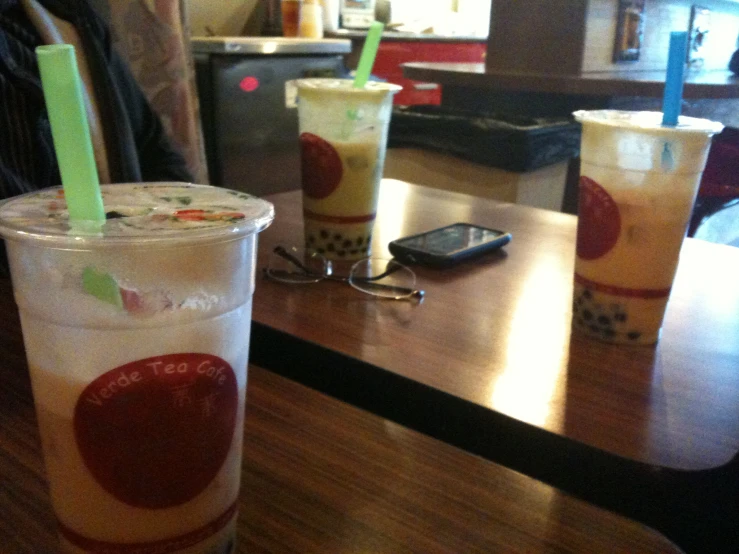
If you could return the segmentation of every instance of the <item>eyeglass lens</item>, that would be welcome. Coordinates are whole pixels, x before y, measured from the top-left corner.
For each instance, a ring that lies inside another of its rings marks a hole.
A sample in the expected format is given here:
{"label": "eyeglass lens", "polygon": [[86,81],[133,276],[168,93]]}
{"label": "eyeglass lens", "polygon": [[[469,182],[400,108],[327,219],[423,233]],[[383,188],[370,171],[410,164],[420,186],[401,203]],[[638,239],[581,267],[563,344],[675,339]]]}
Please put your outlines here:
{"label": "eyeglass lens", "polygon": [[415,273],[407,267],[394,260],[387,260],[375,258],[367,258],[358,262],[352,267],[349,279],[350,285],[359,290],[366,293],[387,298],[400,298],[409,297],[417,293],[414,289],[416,281]]}

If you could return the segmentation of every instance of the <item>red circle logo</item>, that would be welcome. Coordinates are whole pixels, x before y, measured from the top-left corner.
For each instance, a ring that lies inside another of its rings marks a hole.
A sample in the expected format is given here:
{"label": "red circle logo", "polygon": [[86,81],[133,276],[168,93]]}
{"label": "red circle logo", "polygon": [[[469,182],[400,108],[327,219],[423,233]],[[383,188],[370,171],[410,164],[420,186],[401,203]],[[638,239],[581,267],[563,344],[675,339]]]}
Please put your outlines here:
{"label": "red circle logo", "polygon": [[217,356],[195,353],[182,353],[149,358],[124,365],[107,372],[88,385],[77,401],[74,417],[74,428],[77,444],[86,466],[100,485],[117,499],[131,506],[158,509],[181,505],[201,493],[215,477],[225,461],[234,435],[238,402],[238,388],[233,370],[229,364]]}
{"label": "red circle logo", "polygon": [[252,92],[256,90],[259,86],[259,80],[255,77],[251,76],[247,76],[240,81],[239,86],[244,92]]}
{"label": "red circle logo", "polygon": [[303,190],[308,197],[316,199],[323,199],[330,195],[340,184],[343,174],[343,167],[341,159],[335,148],[327,141],[313,133],[302,133],[300,137],[301,148],[302,180]]}
{"label": "red circle logo", "polygon": [[581,175],[579,183],[579,198],[577,236],[577,244],[576,248],[577,256],[586,260],[596,259],[608,253],[615,245],[619,238],[621,227],[621,220],[618,206],[606,190],[590,178]]}

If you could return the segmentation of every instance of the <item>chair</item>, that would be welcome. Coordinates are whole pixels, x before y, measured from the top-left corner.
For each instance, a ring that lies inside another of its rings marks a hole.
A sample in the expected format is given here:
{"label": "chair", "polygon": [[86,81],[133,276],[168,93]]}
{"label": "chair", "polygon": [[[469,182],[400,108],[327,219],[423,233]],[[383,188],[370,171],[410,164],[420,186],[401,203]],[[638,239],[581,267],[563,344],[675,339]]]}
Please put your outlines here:
{"label": "chair", "polygon": [[698,193],[695,206],[688,230],[688,236],[725,244],[739,245],[739,173],[739,129],[729,127],[715,138],[710,151]]}

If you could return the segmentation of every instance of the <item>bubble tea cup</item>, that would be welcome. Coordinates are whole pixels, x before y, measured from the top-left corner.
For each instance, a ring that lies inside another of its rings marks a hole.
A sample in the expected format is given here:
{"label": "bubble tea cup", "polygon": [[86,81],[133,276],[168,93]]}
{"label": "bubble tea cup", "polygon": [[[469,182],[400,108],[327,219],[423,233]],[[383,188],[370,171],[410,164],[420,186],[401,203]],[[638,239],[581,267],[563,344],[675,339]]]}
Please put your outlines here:
{"label": "bubble tea cup", "polygon": [[96,230],[74,228],[62,189],[49,189],[10,199],[0,204],[0,232],[6,241],[15,297],[19,310],[52,503],[57,520],[62,553],[230,554],[235,551],[235,524],[238,505],[249,338],[257,234],[273,220],[273,205],[243,193],[180,183],[106,185],[101,188],[108,219]]}
{"label": "bubble tea cup", "polygon": [[662,113],[601,110],[575,112],[574,117],[582,123],[581,172],[579,183],[579,209],[574,286],[573,329],[603,341],[627,344],[652,344],[657,343],[678,262],[679,255],[708,153],[712,135],[722,130],[722,124],[711,121],[681,116],[676,126],[662,126]]}
{"label": "bubble tea cup", "polygon": [[354,88],[352,80],[332,79],[304,79],[297,80],[305,240],[305,246],[332,260],[357,260],[369,255],[386,150],[388,129],[392,111],[392,98],[402,87],[387,83],[369,82],[362,88]]}

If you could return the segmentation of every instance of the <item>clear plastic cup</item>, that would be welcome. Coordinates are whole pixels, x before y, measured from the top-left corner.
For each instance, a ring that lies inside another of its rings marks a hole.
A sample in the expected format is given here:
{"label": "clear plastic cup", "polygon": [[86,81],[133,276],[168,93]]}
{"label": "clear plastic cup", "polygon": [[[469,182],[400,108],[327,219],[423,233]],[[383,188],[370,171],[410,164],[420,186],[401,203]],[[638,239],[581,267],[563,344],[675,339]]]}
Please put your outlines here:
{"label": "clear plastic cup", "polygon": [[235,525],[240,479],[245,394],[257,234],[273,220],[273,205],[245,194],[211,187],[174,183],[105,185],[101,188],[108,219],[98,231],[70,226],[62,189],[48,189],[8,200],[0,205],[0,233],[6,240],[15,296],[19,310],[53,507],[58,519],[63,552],[229,553],[235,551]]}
{"label": "clear plastic cup", "polygon": [[354,88],[352,80],[332,79],[306,79],[297,81],[302,172],[303,206],[306,246],[333,260],[357,260],[369,255],[386,150],[388,129],[392,111],[392,97],[403,88],[390,83],[368,82],[365,88]]}
{"label": "clear plastic cup", "polygon": [[708,153],[712,135],[721,131],[724,125],[703,119],[680,117],[678,126],[662,126],[662,113],[602,110],[574,112],[575,118],[582,123],[581,168],[573,315],[573,328],[590,336],[610,342],[632,344],[652,344],[657,342],[678,262],[679,255]]}

